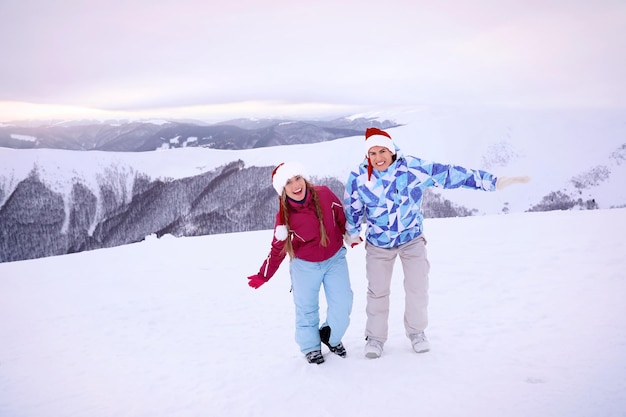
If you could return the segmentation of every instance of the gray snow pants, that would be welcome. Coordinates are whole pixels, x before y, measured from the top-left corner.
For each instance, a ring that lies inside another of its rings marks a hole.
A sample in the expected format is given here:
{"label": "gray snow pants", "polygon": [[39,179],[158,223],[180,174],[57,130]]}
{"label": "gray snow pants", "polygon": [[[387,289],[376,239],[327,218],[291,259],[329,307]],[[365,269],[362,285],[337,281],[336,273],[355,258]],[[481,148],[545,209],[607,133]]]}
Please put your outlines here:
{"label": "gray snow pants", "polygon": [[397,247],[389,248],[382,248],[366,243],[366,273],[368,284],[366,312],[367,318],[365,336],[383,342],[387,341],[391,278],[396,257],[400,258],[402,264],[404,275],[405,305],[404,324],[407,335],[424,331],[428,323],[428,293],[429,281],[428,276],[430,265],[427,258],[426,239],[421,235],[411,241]]}

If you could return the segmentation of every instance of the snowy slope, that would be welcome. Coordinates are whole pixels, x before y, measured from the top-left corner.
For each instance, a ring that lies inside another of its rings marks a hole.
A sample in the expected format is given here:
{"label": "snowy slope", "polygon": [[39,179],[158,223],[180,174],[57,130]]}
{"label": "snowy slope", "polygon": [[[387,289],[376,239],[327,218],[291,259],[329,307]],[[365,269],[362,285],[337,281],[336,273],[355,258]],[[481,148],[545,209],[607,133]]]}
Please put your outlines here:
{"label": "snowy slope", "polygon": [[[620,184],[626,176],[626,162],[619,165],[610,156],[626,139],[626,127],[621,119],[610,113],[551,112],[539,113],[498,109],[437,108],[425,107],[392,110],[355,116],[395,120],[403,126],[389,130],[395,141],[405,153],[436,162],[456,164],[469,168],[485,169],[497,175],[530,175],[534,180],[529,184],[495,193],[479,193],[467,190],[445,191],[445,198],[487,214],[500,213],[506,202],[511,212],[525,211],[552,191],[572,190],[571,179],[603,164],[611,168],[611,175],[592,193],[601,208],[626,205],[626,189]],[[314,175],[335,177],[343,182],[364,156],[363,137],[352,137],[323,143],[231,151],[193,148],[140,153],[80,152],[53,150],[15,150],[0,148],[0,183],[5,193],[0,196],[1,206],[17,184],[36,166],[41,178],[54,190],[67,195],[74,181],[80,181],[99,196],[99,182],[110,170],[127,175],[119,181],[131,187],[134,173],[142,173],[154,178],[180,178],[202,173],[240,158],[248,166],[273,166],[285,160],[302,160]]]}
{"label": "snowy slope", "polygon": [[351,325],[343,341],[349,353],[344,360],[325,351],[328,360],[321,366],[307,364],[294,341],[294,315],[286,262],[273,279],[257,291],[248,287],[246,276],[256,272],[269,249],[271,230],[179,239],[164,237],[126,246],[0,265],[0,417],[227,416],[320,417],[374,416],[591,417],[623,417],[626,409],[626,317],[622,311],[626,288],[626,209],[606,210],[533,213],[426,220],[425,227],[431,266],[430,353],[415,355],[402,329],[403,298],[401,268],[394,270],[389,340],[382,358],[370,361],[362,356],[365,313],[364,247],[349,249],[348,258],[355,299]]}

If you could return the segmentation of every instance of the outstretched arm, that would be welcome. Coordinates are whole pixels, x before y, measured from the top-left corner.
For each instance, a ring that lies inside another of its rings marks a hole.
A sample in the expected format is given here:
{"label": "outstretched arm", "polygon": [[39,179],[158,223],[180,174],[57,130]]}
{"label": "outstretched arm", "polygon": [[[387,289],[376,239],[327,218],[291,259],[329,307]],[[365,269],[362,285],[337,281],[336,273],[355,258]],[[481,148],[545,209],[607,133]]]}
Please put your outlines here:
{"label": "outstretched arm", "polygon": [[424,160],[414,157],[407,157],[408,164],[409,168],[420,181],[427,186],[434,186],[449,189],[464,188],[488,191],[496,191],[496,177],[490,173],[482,170],[470,169],[459,166],[447,164],[443,164]]}
{"label": "outstretched arm", "polygon": [[253,288],[257,289],[271,278],[275,273],[286,256],[284,249],[285,241],[287,237],[283,238],[278,238],[277,235],[280,227],[286,229],[284,225],[279,225],[279,218],[277,213],[277,220],[276,220],[274,236],[272,242],[270,252],[261,267],[258,273],[248,277],[248,285]]}

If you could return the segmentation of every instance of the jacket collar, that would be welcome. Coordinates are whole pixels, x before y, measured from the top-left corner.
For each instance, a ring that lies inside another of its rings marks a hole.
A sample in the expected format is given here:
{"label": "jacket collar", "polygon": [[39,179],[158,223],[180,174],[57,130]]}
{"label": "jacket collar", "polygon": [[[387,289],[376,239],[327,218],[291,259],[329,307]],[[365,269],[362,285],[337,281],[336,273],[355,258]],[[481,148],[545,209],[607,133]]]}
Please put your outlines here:
{"label": "jacket collar", "polygon": [[312,199],[311,194],[307,187],[306,192],[305,199],[301,201],[297,201],[287,197],[287,200],[290,208],[297,211],[300,210],[307,208],[311,203]]}

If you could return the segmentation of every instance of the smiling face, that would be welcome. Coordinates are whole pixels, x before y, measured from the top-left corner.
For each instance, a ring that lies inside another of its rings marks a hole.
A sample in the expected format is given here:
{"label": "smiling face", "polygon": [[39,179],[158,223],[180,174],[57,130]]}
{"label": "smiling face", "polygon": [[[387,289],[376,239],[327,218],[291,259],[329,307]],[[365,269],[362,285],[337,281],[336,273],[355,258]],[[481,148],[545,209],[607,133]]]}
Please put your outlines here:
{"label": "smiling face", "polygon": [[305,180],[301,175],[297,175],[287,180],[287,181],[284,189],[288,197],[296,201],[302,201],[306,196],[306,185]]}
{"label": "smiling face", "polygon": [[385,147],[377,146],[372,146],[369,150],[367,155],[373,168],[379,171],[383,171],[387,169],[391,165],[393,161],[393,155],[389,149]]}

